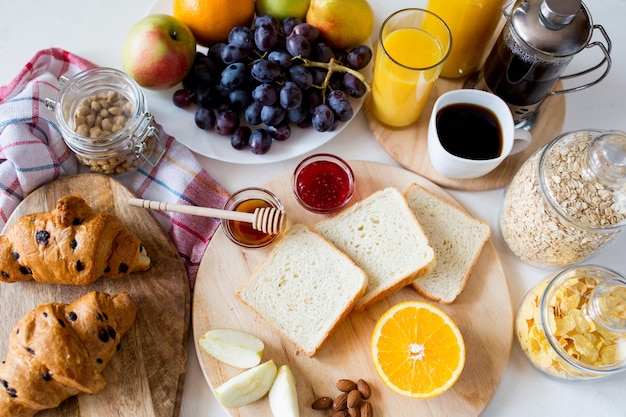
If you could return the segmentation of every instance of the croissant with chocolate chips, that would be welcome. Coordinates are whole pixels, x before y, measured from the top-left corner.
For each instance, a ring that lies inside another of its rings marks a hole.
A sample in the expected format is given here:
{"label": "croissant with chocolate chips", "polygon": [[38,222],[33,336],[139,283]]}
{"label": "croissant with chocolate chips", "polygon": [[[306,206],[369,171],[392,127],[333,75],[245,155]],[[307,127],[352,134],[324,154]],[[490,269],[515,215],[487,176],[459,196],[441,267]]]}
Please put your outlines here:
{"label": "croissant with chocolate chips", "polygon": [[135,320],[137,308],[135,302],[126,291],[113,296],[102,292],[92,291],[70,304],[54,303],[43,304],[25,315],[17,324],[9,336],[9,347],[5,362],[0,363],[0,417],[30,417],[42,410],[57,407],[63,400],[80,393],[94,394],[100,392],[106,384],[102,372],[120,346],[120,339],[131,327]]}
{"label": "croissant with chocolate chips", "polygon": [[38,282],[47,283],[82,285],[91,284],[102,276],[116,279],[124,277],[132,272],[148,270],[151,262],[140,240],[113,214],[94,211],[81,197],[73,195],[60,198],[52,212],[36,213],[23,216],[16,221],[4,236],[0,236],[0,281],[13,282],[33,279]]}

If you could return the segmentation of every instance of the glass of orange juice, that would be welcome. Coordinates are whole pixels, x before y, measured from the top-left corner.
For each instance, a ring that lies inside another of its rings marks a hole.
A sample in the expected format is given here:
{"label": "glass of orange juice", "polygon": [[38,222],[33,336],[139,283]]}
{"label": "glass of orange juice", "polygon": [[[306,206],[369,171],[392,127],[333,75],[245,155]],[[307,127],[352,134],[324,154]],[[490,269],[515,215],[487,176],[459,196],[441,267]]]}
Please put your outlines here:
{"label": "glass of orange juice", "polygon": [[380,30],[372,86],[372,113],[378,121],[391,127],[405,127],[417,121],[437,79],[450,50],[452,41],[450,31],[445,22],[435,14],[427,10],[416,8],[410,8],[396,11],[384,21]]}
{"label": "glass of orange juice", "polygon": [[450,53],[443,66],[441,77],[448,78],[457,78],[466,76],[478,70],[481,64],[496,28],[502,17],[502,8],[507,0],[429,0],[427,9],[442,18],[448,26],[454,40]]}

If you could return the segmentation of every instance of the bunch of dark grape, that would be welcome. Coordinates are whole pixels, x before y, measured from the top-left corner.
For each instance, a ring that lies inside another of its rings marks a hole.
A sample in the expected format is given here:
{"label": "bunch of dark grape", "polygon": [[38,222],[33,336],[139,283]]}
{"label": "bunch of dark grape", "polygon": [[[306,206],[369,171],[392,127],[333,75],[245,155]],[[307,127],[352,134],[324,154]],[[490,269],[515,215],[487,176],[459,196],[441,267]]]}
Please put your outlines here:
{"label": "bunch of dark grape", "polygon": [[174,92],[172,99],[175,105],[182,108],[196,104],[195,123],[199,128],[214,131],[220,135],[229,137],[232,147],[239,150],[247,149],[256,154],[264,154],[269,151],[274,140],[283,141],[290,137],[292,126],[303,128],[311,127],[320,132],[333,131],[339,123],[349,121],[353,115],[350,97],[361,98],[370,88],[359,70],[367,66],[372,57],[372,50],[367,45],[359,45],[348,51],[331,49],[321,40],[318,29],[295,18],[288,18],[281,22],[269,15],[256,16],[252,28],[237,26],[231,29],[227,42],[215,44],[208,48],[207,53],[197,52],[193,66],[183,81],[182,88]]}

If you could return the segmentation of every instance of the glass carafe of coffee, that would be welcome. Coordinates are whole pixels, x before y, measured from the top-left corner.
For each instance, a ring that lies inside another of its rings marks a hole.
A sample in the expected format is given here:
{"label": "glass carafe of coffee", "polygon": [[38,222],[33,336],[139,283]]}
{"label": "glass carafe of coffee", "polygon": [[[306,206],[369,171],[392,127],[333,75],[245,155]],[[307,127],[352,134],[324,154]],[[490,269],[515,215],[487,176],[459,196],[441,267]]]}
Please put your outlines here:
{"label": "glass carafe of coffee", "polygon": [[[510,105],[517,126],[530,128],[534,122],[539,106],[550,95],[578,91],[596,84],[607,75],[611,66],[611,41],[602,26],[593,24],[588,10],[581,0],[517,0],[509,12],[506,4],[503,11],[506,21],[502,31],[486,60],[477,88],[485,89],[497,95]],[[591,68],[574,74],[563,76],[565,69],[576,54],[584,49],[593,47],[600,48],[603,58],[599,63]],[[575,87],[554,91],[553,87],[557,81],[584,75],[602,69],[602,73],[594,80]],[[591,41],[596,29],[605,41]]]}

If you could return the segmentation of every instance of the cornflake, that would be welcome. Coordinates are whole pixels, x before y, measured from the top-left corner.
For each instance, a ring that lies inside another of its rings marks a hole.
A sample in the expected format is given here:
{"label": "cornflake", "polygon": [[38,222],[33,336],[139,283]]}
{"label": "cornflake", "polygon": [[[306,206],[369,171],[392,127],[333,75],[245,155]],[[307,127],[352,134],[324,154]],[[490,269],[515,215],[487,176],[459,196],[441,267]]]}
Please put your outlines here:
{"label": "cornflake", "polygon": [[[541,300],[550,278],[539,284],[528,293],[518,311],[516,322],[516,332],[522,350],[537,368],[553,376],[569,379],[590,377],[562,359],[547,338],[545,332],[552,331],[555,343],[563,354],[584,366],[599,367],[613,364],[626,358],[626,333],[614,333],[596,325],[587,312],[587,305],[592,291],[599,281],[591,277],[570,278],[554,291],[553,297],[548,304],[547,310],[548,328],[543,330],[540,306]],[[617,305],[620,311],[626,311],[626,302]]]}

